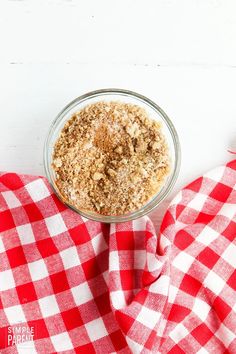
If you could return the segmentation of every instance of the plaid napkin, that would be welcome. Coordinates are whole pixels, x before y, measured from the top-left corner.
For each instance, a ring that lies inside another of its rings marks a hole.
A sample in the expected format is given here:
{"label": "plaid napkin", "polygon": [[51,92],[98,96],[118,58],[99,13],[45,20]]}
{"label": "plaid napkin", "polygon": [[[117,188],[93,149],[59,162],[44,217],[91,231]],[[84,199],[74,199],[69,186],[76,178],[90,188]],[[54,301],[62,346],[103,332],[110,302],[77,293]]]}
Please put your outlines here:
{"label": "plaid napkin", "polygon": [[65,207],[54,195],[45,178],[5,173],[0,174],[0,353],[67,353],[164,353],[175,354],[236,353],[236,164],[236,160],[206,174],[186,187],[175,197],[165,215],[158,238],[150,220],[146,217],[130,223],[106,225],[87,220]]}

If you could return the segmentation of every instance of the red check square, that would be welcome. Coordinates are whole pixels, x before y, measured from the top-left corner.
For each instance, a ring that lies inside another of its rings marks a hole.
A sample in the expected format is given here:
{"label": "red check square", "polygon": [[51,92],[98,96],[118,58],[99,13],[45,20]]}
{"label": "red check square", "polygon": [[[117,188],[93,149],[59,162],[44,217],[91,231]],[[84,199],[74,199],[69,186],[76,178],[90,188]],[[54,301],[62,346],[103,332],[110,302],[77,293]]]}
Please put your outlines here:
{"label": "red check square", "polygon": [[181,230],[176,234],[175,239],[175,245],[181,250],[183,250],[190,246],[193,243],[194,239],[188,232],[184,230]]}
{"label": "red check square", "polygon": [[111,339],[116,351],[119,352],[117,351],[121,350],[126,347],[127,344],[126,343],[124,336],[120,330],[118,330],[114,332],[109,335]]}
{"label": "red check square", "polygon": [[100,274],[100,272],[98,264],[95,257],[83,263],[82,266],[83,269],[87,280],[94,278]]}
{"label": "red check square", "polygon": [[0,327],[0,350],[3,349],[3,351],[6,347],[6,341],[8,334],[8,328],[10,327]]}
{"label": "red check square", "polygon": [[230,276],[227,282],[230,287],[236,291],[236,270],[234,270],[233,274]]}
{"label": "red check square", "polygon": [[223,322],[227,316],[228,316],[231,311],[232,310],[230,306],[218,296],[215,300],[212,305],[213,308],[216,312],[221,321]]}
{"label": "red check square", "polygon": [[213,214],[209,214],[202,212],[201,211],[198,215],[198,216],[195,221],[195,223],[199,223],[206,224],[210,223],[210,221],[214,219],[215,215]]}
{"label": "red check square", "polygon": [[111,312],[110,301],[109,294],[107,291],[106,293],[99,296],[95,298],[95,302],[99,310],[101,315],[103,316],[108,313]]}
{"label": "red check square", "polygon": [[2,212],[0,210],[0,232],[5,232],[3,231],[9,230],[15,227],[15,224],[11,213],[10,210],[6,210]]}
{"label": "red check square", "polygon": [[55,194],[51,194],[53,195],[51,196],[52,200],[56,206],[58,211],[60,212],[64,212],[62,211],[67,210],[67,208],[65,204],[61,202]]}
{"label": "red check square", "polygon": [[191,333],[194,338],[203,346],[211,339],[214,334],[213,333],[204,323],[194,329]]}
{"label": "red check square", "polygon": [[186,186],[186,189],[191,190],[194,192],[198,193],[201,189],[201,188],[203,181],[203,177],[200,177],[194,181]]}
{"label": "red check square", "polygon": [[236,237],[236,222],[232,221],[231,221],[227,227],[223,232],[222,235],[228,239],[228,240],[232,242]]}
{"label": "red check square", "polygon": [[24,187],[24,184],[19,176],[20,175],[18,175],[14,173],[6,173],[1,176],[1,183],[5,185],[8,189],[12,190],[16,190],[21,188]]}
{"label": "red check square", "polygon": [[43,216],[39,209],[35,203],[31,203],[24,206],[24,208],[26,212],[30,222],[33,222],[44,219],[43,218]]}
{"label": "red check square", "polygon": [[212,269],[219,259],[221,257],[211,249],[212,248],[206,247],[203,251],[199,253],[198,258],[199,261],[210,269]]}
{"label": "red check square", "polygon": [[77,327],[80,327],[83,323],[80,313],[77,307],[72,309],[61,313],[61,315],[65,324],[66,328],[68,331]]}
{"label": "red check square", "polygon": [[121,285],[123,290],[131,290],[133,288],[134,278],[133,270],[121,270],[120,273]]}
{"label": "red check square", "polygon": [[42,257],[45,258],[57,253],[58,253],[58,250],[54,243],[52,238],[45,238],[47,239],[39,240],[37,243],[37,247]]}
{"label": "red check square", "polygon": [[171,349],[172,350],[168,351],[168,354],[186,354],[186,352],[181,349],[178,345],[174,345]]}
{"label": "red check square", "polygon": [[175,322],[178,322],[176,323],[183,321],[186,316],[190,313],[190,309],[184,306],[179,305],[177,304],[173,304],[171,308],[171,310],[168,317],[168,320]]}
{"label": "red check square", "polygon": [[73,240],[75,245],[79,245],[90,241],[91,239],[89,233],[85,224],[81,224],[69,230],[70,235]]}
{"label": "red check square", "polygon": [[37,300],[37,296],[33,283],[27,283],[16,287],[17,293],[21,304]]}
{"label": "red check square", "polygon": [[126,335],[134,323],[135,321],[135,319],[121,312],[116,311],[116,319],[118,323],[123,330],[123,331]]}
{"label": "red check square", "polygon": [[193,296],[196,296],[202,286],[201,282],[199,281],[195,278],[190,275],[186,274],[185,274],[182,281],[180,285],[180,289]]}
{"label": "red check square", "polygon": [[117,232],[116,243],[117,241],[117,248],[120,250],[130,250],[134,249],[135,243],[134,239],[134,235],[133,231],[124,231],[120,232]]}
{"label": "red check square", "polygon": [[28,326],[33,328],[34,332],[34,338],[36,339],[47,338],[49,335],[49,333],[44,320],[42,319],[36,319],[38,320],[28,321]]}
{"label": "red check square", "polygon": [[55,294],[69,289],[70,287],[67,279],[66,272],[64,271],[63,271],[50,275],[50,278],[54,292]]}
{"label": "red check square", "polygon": [[232,188],[221,183],[217,183],[217,184],[210,194],[208,195],[212,198],[221,202],[225,203],[227,200],[232,191]]}
{"label": "red check square", "polygon": [[96,352],[92,344],[90,343],[83,345],[76,348],[75,347],[75,352],[78,354],[96,354]]}
{"label": "red check square", "polygon": [[18,246],[18,247],[13,248],[6,251],[8,256],[9,262],[12,268],[14,268],[27,263],[27,261],[25,255],[23,251],[23,247],[22,246]]}

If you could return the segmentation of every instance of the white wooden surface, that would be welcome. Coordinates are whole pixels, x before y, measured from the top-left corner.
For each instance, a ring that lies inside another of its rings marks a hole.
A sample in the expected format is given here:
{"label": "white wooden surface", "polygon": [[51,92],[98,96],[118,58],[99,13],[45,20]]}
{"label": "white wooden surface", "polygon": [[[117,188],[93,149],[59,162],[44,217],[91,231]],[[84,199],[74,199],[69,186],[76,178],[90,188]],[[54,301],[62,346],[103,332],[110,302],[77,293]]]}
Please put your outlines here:
{"label": "white wooden surface", "polygon": [[130,89],[143,94],[157,102],[171,118],[178,131],[182,148],[182,163],[180,176],[173,192],[168,199],[152,216],[157,226],[168,201],[179,188],[203,172],[232,158],[227,152],[227,148],[235,144],[236,140],[236,0],[70,0],[0,0],[0,170],[32,174],[44,174],[42,154],[44,140],[50,125],[56,114],[71,100],[88,91],[100,88],[113,87]]}

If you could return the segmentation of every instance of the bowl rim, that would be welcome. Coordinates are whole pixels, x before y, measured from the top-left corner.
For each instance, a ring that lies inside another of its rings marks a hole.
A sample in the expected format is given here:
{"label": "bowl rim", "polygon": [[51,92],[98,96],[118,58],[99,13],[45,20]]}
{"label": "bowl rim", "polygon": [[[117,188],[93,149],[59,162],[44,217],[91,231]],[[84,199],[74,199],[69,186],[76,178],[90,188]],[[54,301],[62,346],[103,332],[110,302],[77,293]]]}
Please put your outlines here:
{"label": "bowl rim", "polygon": [[[79,214],[84,218],[99,222],[108,223],[118,223],[130,221],[146,215],[155,209],[170,193],[178,177],[180,169],[181,159],[181,149],[178,135],[174,125],[162,108],[153,101],[145,96],[136,92],[129,90],[117,88],[107,88],[91,91],[80,96],[79,96],[67,104],[57,115],[52,122],[45,140],[43,154],[44,170],[49,183],[57,197],[69,208]],[[53,135],[55,127],[61,122],[66,114],[76,106],[89,99],[105,95],[111,95],[115,94],[127,97],[134,97],[148,106],[161,115],[170,133],[173,142],[175,155],[175,162],[173,168],[173,172],[169,182],[161,197],[158,200],[158,194],[140,208],[128,214],[120,215],[114,215],[90,214],[71,205],[61,196],[59,191],[56,187],[51,174],[51,170],[49,160],[49,142]]]}

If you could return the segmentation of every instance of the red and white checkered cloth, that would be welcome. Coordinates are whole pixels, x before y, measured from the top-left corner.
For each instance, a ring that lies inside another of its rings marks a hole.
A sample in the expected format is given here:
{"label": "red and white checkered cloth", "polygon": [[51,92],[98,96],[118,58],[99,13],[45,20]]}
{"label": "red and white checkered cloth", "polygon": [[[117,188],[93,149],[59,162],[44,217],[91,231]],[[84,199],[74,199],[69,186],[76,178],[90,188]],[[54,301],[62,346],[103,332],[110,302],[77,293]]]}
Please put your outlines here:
{"label": "red and white checkered cloth", "polygon": [[[56,197],[44,178],[4,173],[0,176],[0,353],[67,353],[163,353],[175,354],[236,353],[236,160],[206,174],[183,189],[171,203],[162,223],[160,235],[158,239],[150,220],[146,218],[124,224],[106,225],[86,220],[64,206]],[[30,349],[25,348],[20,345],[10,346],[6,339],[11,328],[19,324],[34,328],[34,340],[27,343]]]}

